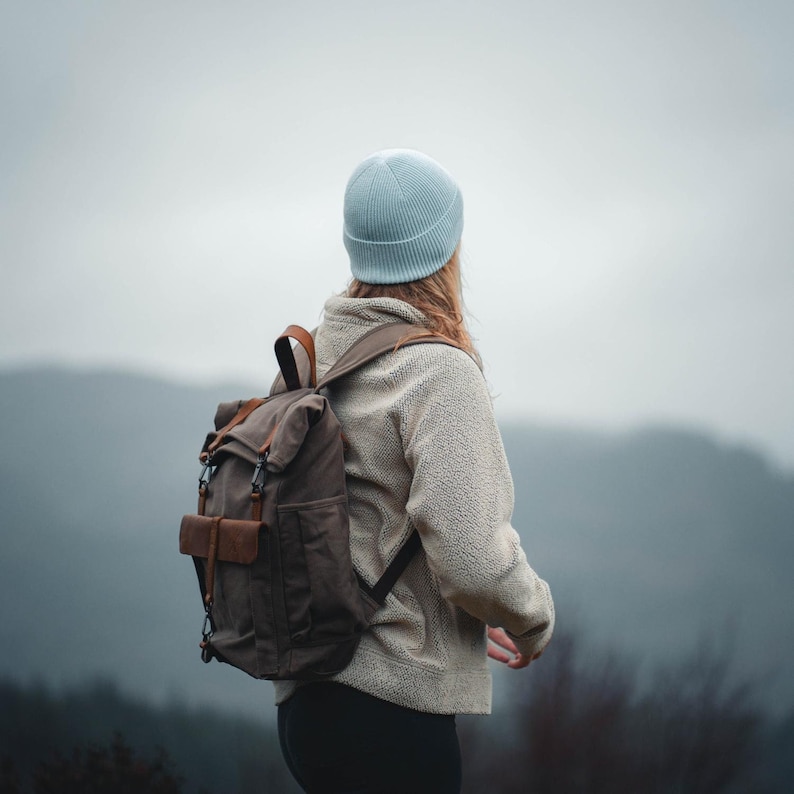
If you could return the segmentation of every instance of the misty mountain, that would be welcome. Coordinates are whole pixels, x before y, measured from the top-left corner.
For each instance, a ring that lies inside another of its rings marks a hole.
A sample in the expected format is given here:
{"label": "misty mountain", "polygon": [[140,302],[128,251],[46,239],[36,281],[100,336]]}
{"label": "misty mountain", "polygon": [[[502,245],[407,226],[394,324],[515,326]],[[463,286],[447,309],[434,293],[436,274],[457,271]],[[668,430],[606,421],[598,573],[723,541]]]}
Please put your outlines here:
{"label": "misty mountain", "polygon": [[[0,678],[71,685],[98,676],[117,680],[123,690],[155,700],[230,707],[247,714],[271,714],[272,688],[224,665],[200,663],[198,646],[203,615],[191,560],[178,554],[178,526],[183,513],[195,511],[199,451],[218,401],[263,393],[268,389],[233,386],[201,388],[120,373],[33,370],[0,373],[2,552],[0,556],[0,599],[5,650],[0,656]],[[550,582],[558,607],[558,620],[584,629],[595,644],[620,646],[651,662],[690,652],[700,641],[714,642],[734,657],[737,673],[757,679],[768,705],[784,710],[794,705],[794,688],[781,663],[794,652],[793,585],[788,568],[794,554],[794,477],[772,468],[758,451],[723,444],[708,434],[667,428],[645,428],[621,435],[526,424],[502,427],[516,486],[516,522],[532,565]]]}
{"label": "misty mountain", "polygon": [[794,623],[791,606],[794,589],[789,569],[794,553],[794,477],[774,469],[754,450],[723,444],[706,434],[667,428],[646,428],[616,435],[509,426],[503,430],[517,490],[516,524],[522,528],[531,560],[551,582],[563,617],[570,615],[596,639],[634,651],[639,659],[654,663],[686,650],[710,644],[733,656],[738,672],[755,680],[778,708],[794,703],[794,687],[784,663],[794,648]]}

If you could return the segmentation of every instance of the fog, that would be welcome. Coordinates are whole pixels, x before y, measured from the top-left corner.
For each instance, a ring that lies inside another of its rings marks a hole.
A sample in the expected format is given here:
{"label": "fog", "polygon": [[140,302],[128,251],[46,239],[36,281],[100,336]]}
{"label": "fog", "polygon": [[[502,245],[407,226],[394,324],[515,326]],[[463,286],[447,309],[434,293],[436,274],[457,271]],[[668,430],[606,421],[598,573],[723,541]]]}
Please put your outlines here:
{"label": "fog", "polygon": [[326,296],[344,289],[349,273],[340,234],[344,182],[359,160],[376,149],[395,146],[419,148],[438,159],[456,176],[464,192],[466,297],[500,417],[615,427],[650,422],[700,427],[763,448],[788,468],[794,466],[794,374],[790,352],[794,331],[791,209],[794,205],[792,7],[784,2],[660,3],[419,2],[259,3],[166,2],[3,2],[0,35],[0,260],[4,310],[0,318],[0,367],[54,362],[140,371],[203,383],[229,378],[267,385],[273,372],[272,339],[289,323],[316,325]]}

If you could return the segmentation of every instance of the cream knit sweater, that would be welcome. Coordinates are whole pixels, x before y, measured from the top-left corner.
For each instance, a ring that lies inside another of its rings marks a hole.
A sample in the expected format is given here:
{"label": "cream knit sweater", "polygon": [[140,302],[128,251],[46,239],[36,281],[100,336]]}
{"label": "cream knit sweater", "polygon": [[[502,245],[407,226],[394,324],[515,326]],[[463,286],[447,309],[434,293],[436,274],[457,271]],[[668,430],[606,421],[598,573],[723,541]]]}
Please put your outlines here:
{"label": "cream knit sweater", "polygon": [[[512,481],[483,374],[468,354],[444,344],[425,344],[405,347],[385,355],[331,386],[327,393],[350,446],[346,462],[352,553],[355,567],[370,584],[379,577],[415,527],[420,533],[423,549],[413,559],[378,612],[349,666],[332,679],[402,706],[433,713],[490,713],[491,681],[487,665],[485,624],[506,628],[523,654],[535,654],[548,644],[554,625],[554,609],[549,589],[528,564],[517,534],[510,524],[513,502]],[[356,299],[336,297],[326,302],[324,320],[315,335],[319,378],[353,342],[376,325],[402,320],[422,325],[424,316],[411,306],[395,299]],[[299,683],[275,682],[276,704],[288,699]]]}

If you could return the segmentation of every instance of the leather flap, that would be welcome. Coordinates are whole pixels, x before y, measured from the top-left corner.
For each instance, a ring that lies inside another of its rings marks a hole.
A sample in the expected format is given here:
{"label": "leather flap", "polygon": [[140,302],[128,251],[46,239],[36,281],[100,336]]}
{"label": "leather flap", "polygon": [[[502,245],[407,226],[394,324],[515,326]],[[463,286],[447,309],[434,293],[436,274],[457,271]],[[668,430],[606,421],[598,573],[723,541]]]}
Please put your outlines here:
{"label": "leather flap", "polygon": [[[265,523],[251,520],[238,520],[221,518],[219,523],[217,560],[242,564],[251,564],[257,559],[259,532],[266,527]],[[189,514],[183,517],[180,529],[180,553],[196,557],[208,558],[211,532],[214,517]]]}

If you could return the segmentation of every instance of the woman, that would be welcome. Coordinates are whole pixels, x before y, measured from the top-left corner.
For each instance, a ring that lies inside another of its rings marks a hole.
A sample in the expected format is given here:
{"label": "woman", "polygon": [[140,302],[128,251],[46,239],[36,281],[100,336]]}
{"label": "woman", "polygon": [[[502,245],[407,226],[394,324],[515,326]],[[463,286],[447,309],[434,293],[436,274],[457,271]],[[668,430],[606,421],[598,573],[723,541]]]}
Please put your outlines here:
{"label": "woman", "polygon": [[366,158],[352,174],[345,193],[344,238],[354,276],[345,295],[329,299],[316,336],[318,376],[322,376],[345,350],[373,326],[402,320],[416,325],[416,335],[438,335],[439,344],[403,345],[332,385],[327,393],[350,446],[346,462],[352,554],[355,567],[367,581],[374,583],[416,527],[423,544],[375,617],[349,666],[327,683],[275,682],[280,738],[286,761],[299,783],[309,792],[457,792],[460,788],[460,755],[455,727],[455,713],[490,713],[491,685],[486,656],[520,669],[539,656],[551,637],[555,615],[548,587],[531,569],[510,522],[513,505],[512,481],[479,360],[463,321],[458,250],[463,226],[462,194],[451,176],[433,159],[412,150],[385,150]]}

